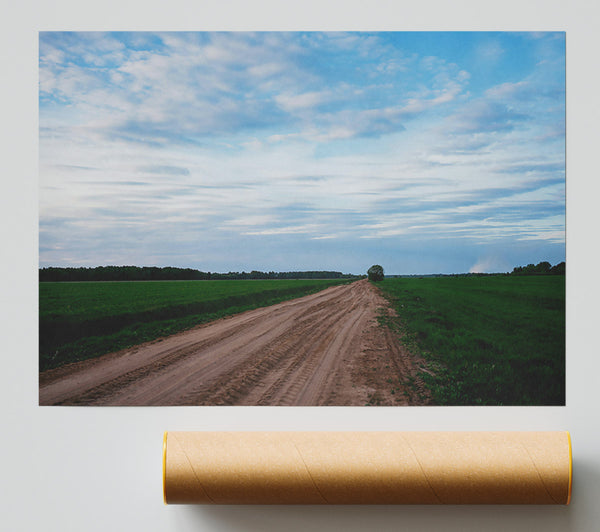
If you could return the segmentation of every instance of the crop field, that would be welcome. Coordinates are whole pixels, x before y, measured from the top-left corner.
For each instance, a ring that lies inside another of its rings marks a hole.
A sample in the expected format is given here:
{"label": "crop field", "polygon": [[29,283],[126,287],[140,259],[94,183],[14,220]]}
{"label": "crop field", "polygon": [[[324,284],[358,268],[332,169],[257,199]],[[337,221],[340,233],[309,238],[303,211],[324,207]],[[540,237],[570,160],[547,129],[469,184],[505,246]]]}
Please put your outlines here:
{"label": "crop field", "polygon": [[100,282],[39,282],[40,371],[118,350],[174,333],[217,318],[307,295],[334,285],[350,282],[342,279],[312,280],[259,280]]}
{"label": "crop field", "polygon": [[377,284],[397,312],[398,319],[384,319],[402,335],[404,343],[424,356],[428,366],[422,376],[432,393],[435,405],[565,405],[565,275],[543,276],[478,276],[386,279]]}

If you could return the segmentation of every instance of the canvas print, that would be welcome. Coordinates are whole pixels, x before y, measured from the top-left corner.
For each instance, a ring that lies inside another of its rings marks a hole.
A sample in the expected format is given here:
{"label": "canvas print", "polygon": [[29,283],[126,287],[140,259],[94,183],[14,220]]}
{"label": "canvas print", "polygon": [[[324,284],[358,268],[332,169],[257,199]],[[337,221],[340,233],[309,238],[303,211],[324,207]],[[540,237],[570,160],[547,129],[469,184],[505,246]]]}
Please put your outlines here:
{"label": "canvas print", "polygon": [[465,405],[565,405],[565,34],[561,32],[108,32],[40,32],[39,37],[39,405],[343,405],[360,406]]}

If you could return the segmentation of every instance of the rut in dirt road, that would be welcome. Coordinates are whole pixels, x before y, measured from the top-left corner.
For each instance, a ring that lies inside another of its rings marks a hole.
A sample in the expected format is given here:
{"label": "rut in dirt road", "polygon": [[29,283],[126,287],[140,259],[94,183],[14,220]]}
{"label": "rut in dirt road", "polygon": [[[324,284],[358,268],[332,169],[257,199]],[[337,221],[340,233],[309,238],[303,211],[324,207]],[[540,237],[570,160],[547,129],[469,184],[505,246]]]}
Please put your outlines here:
{"label": "rut in dirt road", "polygon": [[332,287],[315,294],[226,318],[156,341],[40,374],[40,404],[123,405],[359,405],[371,404],[392,405],[426,404],[430,396],[417,375],[424,361],[407,352],[388,328],[377,325],[378,314],[392,312],[386,301],[368,281],[363,280],[347,285]]}

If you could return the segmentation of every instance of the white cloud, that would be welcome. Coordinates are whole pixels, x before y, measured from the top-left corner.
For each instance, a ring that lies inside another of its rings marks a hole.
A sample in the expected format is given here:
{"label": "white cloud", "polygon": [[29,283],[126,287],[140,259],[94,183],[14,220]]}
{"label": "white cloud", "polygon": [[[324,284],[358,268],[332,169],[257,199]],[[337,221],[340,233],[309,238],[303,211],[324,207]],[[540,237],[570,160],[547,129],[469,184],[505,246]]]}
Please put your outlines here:
{"label": "white cloud", "polygon": [[497,256],[488,256],[479,259],[469,270],[469,273],[500,273],[507,272],[511,271],[513,266],[507,263],[507,261]]}
{"label": "white cloud", "polygon": [[262,236],[271,235],[298,234],[307,234],[312,233],[319,229],[321,225],[315,224],[304,224],[306,225],[293,226],[279,227],[275,227],[268,229],[257,231],[252,231],[242,232],[242,235],[264,235]]}
{"label": "white cloud", "polygon": [[511,97],[520,92],[522,92],[528,89],[531,90],[531,83],[527,81],[521,81],[517,82],[507,82],[490,88],[485,91],[485,95],[490,98],[497,99],[503,99],[509,97]]}
{"label": "white cloud", "polygon": [[246,228],[250,226],[262,226],[273,223],[277,220],[273,215],[267,214],[256,214],[254,215],[250,215],[233,219],[223,222],[223,226],[241,228]]}
{"label": "white cloud", "polygon": [[281,108],[288,112],[293,112],[300,110],[317,106],[331,99],[331,93],[328,91],[314,91],[298,94],[279,94],[275,96],[275,100]]}

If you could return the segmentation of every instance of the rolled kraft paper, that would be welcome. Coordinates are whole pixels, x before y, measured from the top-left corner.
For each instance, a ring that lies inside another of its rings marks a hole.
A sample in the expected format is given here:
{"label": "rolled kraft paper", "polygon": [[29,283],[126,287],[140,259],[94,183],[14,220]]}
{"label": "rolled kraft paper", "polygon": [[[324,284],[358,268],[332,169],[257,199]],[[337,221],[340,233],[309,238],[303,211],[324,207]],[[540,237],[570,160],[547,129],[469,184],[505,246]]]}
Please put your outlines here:
{"label": "rolled kraft paper", "polygon": [[164,437],[163,476],[165,503],[220,504],[569,504],[571,489],[571,453],[570,438],[568,432],[167,432]]}

